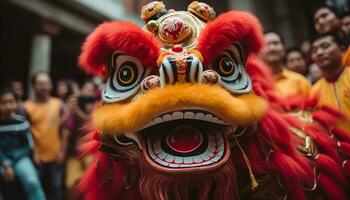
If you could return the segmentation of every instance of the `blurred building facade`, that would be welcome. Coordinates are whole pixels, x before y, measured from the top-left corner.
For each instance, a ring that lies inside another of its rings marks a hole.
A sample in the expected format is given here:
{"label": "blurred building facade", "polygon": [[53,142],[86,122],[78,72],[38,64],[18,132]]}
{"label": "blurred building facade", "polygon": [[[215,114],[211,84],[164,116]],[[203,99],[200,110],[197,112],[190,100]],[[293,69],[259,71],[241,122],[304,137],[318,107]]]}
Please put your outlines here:
{"label": "blurred building facade", "polygon": [[[28,77],[36,71],[50,71],[54,79],[63,78],[83,79],[87,76],[77,68],[77,58],[80,51],[80,47],[86,36],[100,23],[107,20],[127,20],[143,25],[139,17],[139,13],[142,6],[151,0],[1,0],[0,9],[0,23],[2,27],[0,37],[0,66],[1,70],[0,80],[13,79],[20,79],[24,82],[28,82]],[[313,34],[312,9],[316,4],[325,3],[336,5],[344,9],[349,9],[348,0],[297,0],[293,1],[285,0],[203,0],[213,6],[218,14],[233,9],[247,10],[257,15],[266,30],[275,30],[281,33],[285,38],[287,46],[298,44],[307,39]],[[163,0],[168,8],[173,8],[177,10],[185,10],[192,0]]]}
{"label": "blurred building facade", "polygon": [[139,14],[134,12],[126,2],[122,0],[16,0],[1,0],[0,7],[0,22],[1,26],[0,43],[0,66],[1,70],[0,77],[1,82],[5,82],[8,80],[17,79],[22,80],[24,84],[29,81],[29,77],[34,73],[38,71],[45,71],[50,72],[54,79],[65,78],[71,78],[82,80],[87,76],[77,68],[77,58],[80,51],[80,47],[86,36],[99,24],[104,21],[111,20],[125,20],[134,22],[142,25],[142,21],[138,18]]}

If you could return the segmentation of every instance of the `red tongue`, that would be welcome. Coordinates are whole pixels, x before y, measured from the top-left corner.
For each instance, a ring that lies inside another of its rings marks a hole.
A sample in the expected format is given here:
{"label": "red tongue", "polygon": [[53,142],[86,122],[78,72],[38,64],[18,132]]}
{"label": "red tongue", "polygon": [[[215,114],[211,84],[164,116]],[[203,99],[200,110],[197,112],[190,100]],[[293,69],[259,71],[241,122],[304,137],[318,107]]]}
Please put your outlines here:
{"label": "red tongue", "polygon": [[183,153],[188,153],[194,151],[199,147],[200,147],[203,142],[203,137],[201,133],[196,129],[190,126],[181,126],[176,128],[169,133],[166,138],[166,142],[169,147],[176,152]]}

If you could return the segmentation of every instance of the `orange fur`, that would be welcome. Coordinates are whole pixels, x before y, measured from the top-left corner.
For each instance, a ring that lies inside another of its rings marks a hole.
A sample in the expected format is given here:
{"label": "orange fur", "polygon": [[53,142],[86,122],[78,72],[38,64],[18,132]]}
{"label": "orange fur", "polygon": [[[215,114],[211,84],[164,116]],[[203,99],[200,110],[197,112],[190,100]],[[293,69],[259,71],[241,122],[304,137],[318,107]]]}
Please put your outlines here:
{"label": "orange fur", "polygon": [[217,85],[212,86],[201,84],[179,84],[160,89],[154,89],[139,97],[131,102],[108,104],[102,106],[96,110],[93,116],[93,122],[95,126],[103,132],[113,134],[126,132],[131,133],[137,131],[149,122],[155,117],[163,113],[176,110],[198,108],[210,111],[218,116],[228,123],[236,125],[246,125],[258,121],[262,116],[267,107],[267,103],[260,97],[253,94],[249,94],[237,96],[233,96],[229,92]]}

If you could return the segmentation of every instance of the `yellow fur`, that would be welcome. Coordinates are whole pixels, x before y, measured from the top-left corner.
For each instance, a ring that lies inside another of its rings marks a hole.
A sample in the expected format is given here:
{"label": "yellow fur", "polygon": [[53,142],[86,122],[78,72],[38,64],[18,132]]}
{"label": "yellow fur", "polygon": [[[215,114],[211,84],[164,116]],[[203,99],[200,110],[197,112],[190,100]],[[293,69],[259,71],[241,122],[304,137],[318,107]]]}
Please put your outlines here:
{"label": "yellow fur", "polygon": [[236,125],[246,125],[258,121],[262,116],[268,104],[261,98],[253,94],[234,96],[223,88],[217,85],[212,86],[203,84],[178,84],[162,88],[154,89],[141,96],[132,102],[108,104],[103,105],[94,112],[93,117],[93,122],[96,127],[104,133],[108,134],[125,133],[133,133],[140,129],[157,116],[163,113],[176,110],[196,108],[206,110],[211,112],[218,116],[226,122]]}

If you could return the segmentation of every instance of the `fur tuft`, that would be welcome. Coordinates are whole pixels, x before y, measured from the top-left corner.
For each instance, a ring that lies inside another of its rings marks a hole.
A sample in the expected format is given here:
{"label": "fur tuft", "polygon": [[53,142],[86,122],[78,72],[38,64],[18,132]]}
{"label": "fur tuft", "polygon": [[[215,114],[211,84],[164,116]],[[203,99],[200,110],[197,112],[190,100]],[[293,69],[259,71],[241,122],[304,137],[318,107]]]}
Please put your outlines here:
{"label": "fur tuft", "polygon": [[246,53],[246,59],[249,55],[258,53],[258,52],[263,45],[263,38],[262,29],[260,23],[256,17],[251,14],[247,12],[237,11],[230,11],[219,16],[213,21],[208,23],[202,32],[199,38],[198,49],[203,56],[205,65],[211,63],[213,58],[223,51],[235,42],[240,42],[245,49]]}
{"label": "fur tuft", "polygon": [[[260,119],[266,110],[266,102],[261,98],[252,94],[234,96],[221,87],[216,85],[212,86],[203,84],[179,84],[159,89],[154,89],[139,97],[135,100],[129,103],[121,103],[107,104],[97,109],[93,115],[93,121],[95,126],[104,133],[131,133],[138,130],[144,126],[157,116],[163,113],[175,110],[182,109],[201,108],[209,111],[223,119],[227,123],[239,125],[246,125],[254,123]],[[110,112],[112,110],[115,112]]]}
{"label": "fur tuft", "polygon": [[106,22],[97,27],[87,38],[82,47],[82,52],[79,58],[79,64],[85,71],[91,74],[100,75],[106,70],[106,66],[110,61],[113,51],[120,51],[130,56],[137,58],[141,63],[147,67],[156,67],[156,61],[160,53],[160,46],[157,40],[152,36],[144,31],[138,26],[135,24],[127,22]]}

